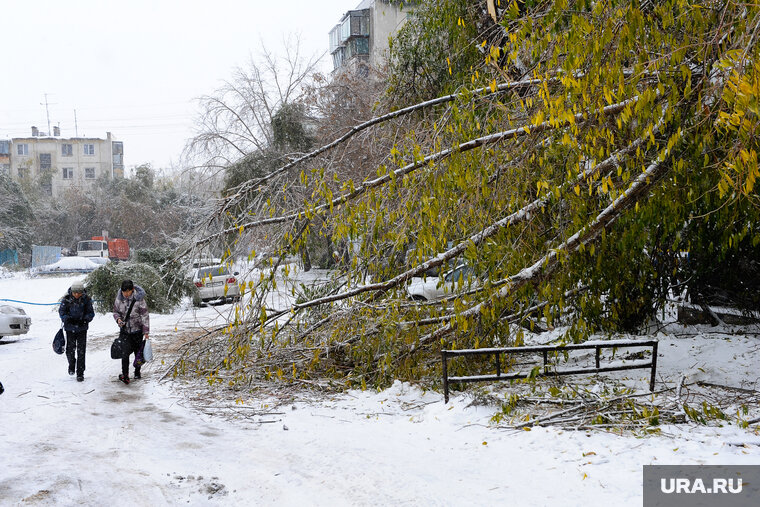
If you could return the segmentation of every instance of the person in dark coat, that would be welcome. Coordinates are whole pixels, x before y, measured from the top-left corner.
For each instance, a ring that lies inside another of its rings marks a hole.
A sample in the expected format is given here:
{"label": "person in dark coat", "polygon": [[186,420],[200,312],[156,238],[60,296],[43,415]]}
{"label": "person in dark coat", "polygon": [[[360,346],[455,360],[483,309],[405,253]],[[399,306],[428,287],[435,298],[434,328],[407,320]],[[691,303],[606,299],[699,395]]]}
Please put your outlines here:
{"label": "person in dark coat", "polygon": [[82,282],[74,282],[62,300],[59,309],[59,315],[63,323],[63,328],[67,335],[66,346],[66,354],[68,361],[68,373],[73,376],[76,372],[77,381],[84,381],[87,332],[89,324],[95,316],[91,299],[87,293]]}
{"label": "person in dark coat", "polygon": [[[117,292],[113,309],[113,316],[117,324],[125,333],[126,345],[122,355],[122,372],[119,376],[119,380],[126,384],[130,384],[129,373],[129,356],[135,353],[134,372],[134,379],[140,379],[142,361],[141,352],[144,345],[144,340],[148,340],[150,328],[148,308],[145,299],[145,292],[143,288],[135,284],[130,280],[123,280],[121,290]],[[130,314],[129,306],[133,306]],[[129,319],[125,318],[129,312]]]}

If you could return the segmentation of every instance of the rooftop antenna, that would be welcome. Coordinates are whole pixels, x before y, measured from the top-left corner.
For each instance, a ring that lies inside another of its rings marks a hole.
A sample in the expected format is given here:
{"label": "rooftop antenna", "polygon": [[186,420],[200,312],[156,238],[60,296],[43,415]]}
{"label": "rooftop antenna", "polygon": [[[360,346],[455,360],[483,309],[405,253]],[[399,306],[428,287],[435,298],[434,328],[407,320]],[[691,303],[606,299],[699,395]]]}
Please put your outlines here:
{"label": "rooftop antenna", "polygon": [[[49,136],[51,132],[50,124],[49,111],[49,107],[48,98],[47,100],[48,95],[46,92],[44,95],[45,99],[45,103],[44,104],[46,108],[47,122],[48,129],[47,134]],[[41,102],[40,105],[44,105]]]}
{"label": "rooftop antenna", "polygon": [[78,137],[78,127],[77,122],[76,109],[74,109],[74,113],[75,129],[75,137]]}

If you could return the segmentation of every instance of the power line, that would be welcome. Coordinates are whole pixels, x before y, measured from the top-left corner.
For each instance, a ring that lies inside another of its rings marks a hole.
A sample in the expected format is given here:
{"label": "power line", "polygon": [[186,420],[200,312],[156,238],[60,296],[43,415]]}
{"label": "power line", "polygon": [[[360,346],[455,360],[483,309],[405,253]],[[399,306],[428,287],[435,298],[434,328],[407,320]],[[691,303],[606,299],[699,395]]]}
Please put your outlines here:
{"label": "power line", "polygon": [[[184,100],[186,101],[173,102],[151,103],[128,104],[110,105],[94,105],[78,106],[77,109],[81,111],[84,110],[108,110],[112,109],[116,110],[121,109],[131,110],[140,109],[155,109],[162,106],[185,105],[192,104],[193,101]],[[22,108],[13,108],[15,109],[0,108],[0,113],[14,113],[32,111],[37,111],[36,107],[24,107]]]}

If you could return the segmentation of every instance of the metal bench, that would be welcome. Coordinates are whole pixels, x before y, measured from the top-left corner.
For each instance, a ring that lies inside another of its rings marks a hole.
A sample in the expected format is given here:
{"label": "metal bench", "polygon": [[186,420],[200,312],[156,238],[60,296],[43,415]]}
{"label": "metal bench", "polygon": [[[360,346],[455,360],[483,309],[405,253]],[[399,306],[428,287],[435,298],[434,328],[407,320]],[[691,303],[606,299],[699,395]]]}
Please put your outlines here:
{"label": "metal bench", "polygon": [[[537,346],[451,350],[441,350],[443,383],[445,402],[449,400],[449,384],[456,382],[464,383],[494,381],[501,381],[539,377],[568,375],[587,374],[647,368],[651,369],[650,384],[650,391],[654,390],[657,360],[658,340],[639,341],[635,340],[618,340],[616,341],[599,341],[559,346]],[[448,358],[467,356],[483,356],[494,355],[495,374],[448,377]],[[563,370],[558,370],[550,365],[548,360],[550,352],[562,352],[575,350],[595,350],[595,367],[579,368]],[[601,366],[601,349],[624,348],[633,348],[651,347],[652,351],[651,360],[639,360],[630,364]],[[502,372],[501,355],[527,354],[530,353],[541,353],[543,357],[543,368],[535,369],[528,373],[514,373],[506,374]]]}

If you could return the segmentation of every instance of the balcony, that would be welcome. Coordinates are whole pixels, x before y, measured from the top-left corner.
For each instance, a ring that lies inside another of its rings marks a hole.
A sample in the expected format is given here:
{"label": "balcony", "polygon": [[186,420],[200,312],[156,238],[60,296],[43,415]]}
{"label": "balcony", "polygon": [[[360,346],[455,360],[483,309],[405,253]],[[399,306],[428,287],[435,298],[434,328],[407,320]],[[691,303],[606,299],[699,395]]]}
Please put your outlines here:
{"label": "balcony", "polygon": [[334,68],[336,69],[340,67],[352,58],[359,56],[360,57],[369,55],[370,15],[370,9],[349,11],[341,20],[329,33],[330,52],[333,57]]}

